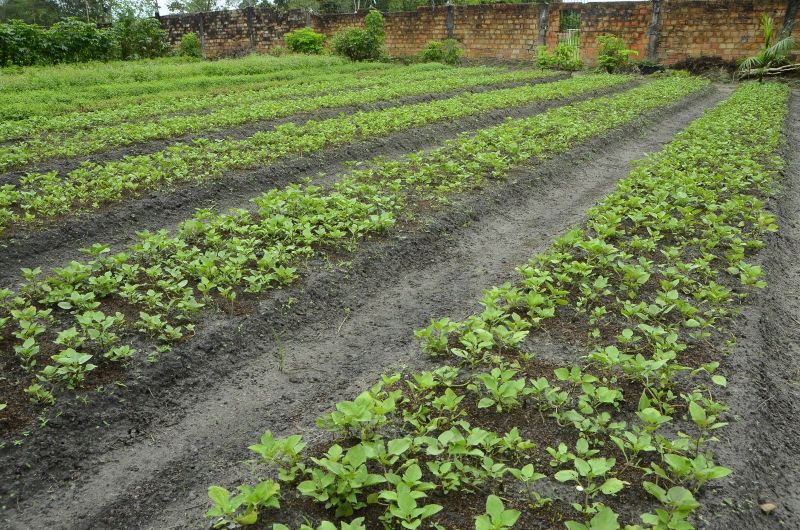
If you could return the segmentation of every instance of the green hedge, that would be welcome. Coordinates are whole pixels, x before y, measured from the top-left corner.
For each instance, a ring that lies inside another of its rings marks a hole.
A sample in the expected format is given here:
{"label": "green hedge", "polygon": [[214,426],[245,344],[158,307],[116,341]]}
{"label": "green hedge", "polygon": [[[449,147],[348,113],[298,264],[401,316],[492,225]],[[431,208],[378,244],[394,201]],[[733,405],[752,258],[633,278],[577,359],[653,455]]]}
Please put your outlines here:
{"label": "green hedge", "polygon": [[165,55],[169,49],[166,43],[166,34],[156,19],[123,19],[112,28],[99,28],[94,24],[71,18],[59,22],[48,28],[15,20],[5,23],[0,23],[0,66],[24,66],[125,59],[151,58]]}

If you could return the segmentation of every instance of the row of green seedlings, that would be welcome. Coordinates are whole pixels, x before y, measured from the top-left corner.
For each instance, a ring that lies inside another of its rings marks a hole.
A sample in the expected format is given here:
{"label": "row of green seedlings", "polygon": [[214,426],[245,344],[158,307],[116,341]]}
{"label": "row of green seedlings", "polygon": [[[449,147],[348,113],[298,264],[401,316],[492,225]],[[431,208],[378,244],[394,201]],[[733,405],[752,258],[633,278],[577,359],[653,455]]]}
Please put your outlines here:
{"label": "row of green seedlings", "polygon": [[[752,288],[764,286],[760,270],[745,258],[763,246],[763,234],[776,230],[774,219],[763,207],[782,162],[774,154],[782,142],[781,127],[787,110],[788,88],[775,84],[749,84],[693,124],[662,151],[642,161],[612,195],[590,210],[588,223],[556,239],[551,249],[518,269],[522,280],[487,290],[482,301],[484,311],[460,322],[440,318],[416,333],[427,353],[461,363],[419,373],[389,375],[352,401],[339,402],[334,411],[318,419],[318,426],[337,435],[336,443],[308,450],[300,435],[278,438],[268,431],[249,449],[256,457],[247,462],[257,485],[240,485],[235,494],[217,485],[208,489],[213,506],[206,514],[219,527],[256,524],[265,510],[283,508],[302,513],[314,501],[338,519],[362,515],[349,522],[299,525],[305,530],[384,528],[466,528],[470,517],[455,506],[473,506],[485,497],[486,511],[473,519],[476,530],[565,526],[569,530],[692,529],[691,515],[701,506],[696,497],[706,484],[728,475],[731,470],[715,463],[713,447],[728,408],[714,396],[728,383],[718,371],[719,360],[731,344],[730,331],[739,302]],[[578,364],[540,361],[530,350],[537,334],[569,336],[577,328],[584,331],[576,337],[588,352]]]}
{"label": "row of green seedlings", "polygon": [[[372,111],[365,111],[320,121],[312,120],[300,125],[292,123],[281,125],[272,130],[258,133],[244,140],[229,139],[221,140],[197,139],[190,144],[178,143],[156,153],[130,157],[102,164],[88,162],[61,178],[56,171],[29,174],[20,178],[17,185],[9,184],[0,187],[0,233],[11,224],[30,224],[50,218],[93,209],[106,204],[122,201],[139,192],[222,177],[231,171],[260,167],[283,157],[304,155],[327,148],[376,137],[445,120],[453,120],[498,109],[511,108],[539,102],[563,99],[627,82],[629,77],[601,74],[554,82],[457,96],[441,100]],[[408,82],[393,88],[391,92],[418,90],[420,83]],[[268,102],[269,106],[292,106],[284,102]],[[424,83],[426,90],[439,82]]]}
{"label": "row of green seedlings", "polygon": [[442,72],[404,70],[399,69],[385,76],[383,84],[370,79],[365,80],[354,77],[351,81],[329,81],[321,85],[322,95],[313,95],[313,88],[309,97],[301,98],[302,89],[291,99],[262,98],[260,93],[224,96],[228,103],[207,111],[174,114],[168,110],[165,116],[149,120],[117,123],[83,130],[46,134],[0,147],[0,172],[53,158],[79,156],[151,140],[169,138],[204,131],[213,131],[259,121],[269,120],[322,109],[360,105],[406,97],[512,82],[519,82],[553,75],[543,71],[532,70],[490,75],[480,69],[473,73],[453,70]]}
{"label": "row of green seedlings", "polygon": [[[50,113],[0,122],[0,141],[5,142],[47,132],[71,131],[173,113],[197,112],[207,109],[238,105],[246,101],[315,95],[341,90],[388,84],[399,70],[404,74],[420,76],[445,71],[443,66],[431,63],[404,68],[397,66],[391,69],[372,67],[373,63],[354,63],[312,72],[273,73],[265,76],[238,78],[214,90],[192,91],[170,91],[123,99],[112,97],[102,101],[102,107],[98,109],[82,107],[68,114]],[[483,72],[490,74],[502,73],[500,69],[487,69]],[[472,67],[466,74],[479,73],[481,69]]]}
{"label": "row of green seedlings", "polygon": [[33,98],[26,92],[24,98],[19,92],[0,94],[0,118],[10,120],[21,120],[55,116],[76,112],[90,112],[127,106],[140,102],[144,104],[158,100],[204,94],[229,93],[238,87],[251,88],[269,88],[273,83],[299,81],[307,77],[313,77],[323,72],[333,73],[389,71],[397,66],[384,63],[347,63],[319,66],[313,69],[281,69],[264,73],[223,76],[178,77],[160,80],[118,84],[107,84],[36,92],[38,97]]}
{"label": "row of green seedlings", "polygon": [[[52,102],[70,101],[70,94],[81,93],[103,99],[111,95],[134,95],[195,86],[195,82],[206,83],[226,82],[226,78],[250,76],[297,71],[307,72],[347,64],[346,60],[334,57],[293,55],[279,58],[260,56],[251,56],[239,59],[229,59],[211,62],[205,61],[188,62],[181,60],[160,59],[160,60],[84,65],[59,65],[55,67],[28,68],[17,74],[4,71],[4,82],[0,90],[0,102],[5,104],[16,101],[23,101],[25,97],[48,101],[53,98]],[[55,96],[61,92],[66,99],[59,99]]]}
{"label": "row of green seedlings", "polygon": [[[379,161],[367,169],[352,172],[327,191],[314,185],[293,185],[264,194],[253,201],[259,209],[254,213],[239,209],[223,215],[201,209],[193,218],[182,223],[175,236],[164,231],[139,233],[139,241],[124,252],[108,256],[108,247],[98,244],[84,250],[94,258],[84,263],[75,261],[43,277],[41,269],[22,269],[25,281],[18,293],[0,290],[0,325],[9,352],[13,351],[21,364],[20,389],[41,404],[53,403],[57,393],[82,385],[87,375],[100,363],[128,362],[133,356],[132,340],[141,333],[157,340],[159,344],[150,355],[151,360],[177,342],[190,337],[203,307],[214,306],[233,312],[237,298],[291,283],[297,277],[297,264],[329,249],[351,251],[366,235],[393,227],[399,215],[412,215],[415,200],[445,201],[455,193],[479,186],[485,177],[494,178],[514,167],[560,153],[596,135],[625,124],[654,109],[667,106],[709,85],[705,80],[690,78],[665,78],[614,96],[598,98],[559,108],[527,119],[513,120],[470,136],[464,135],[431,152],[409,155],[405,161]],[[25,388],[29,376],[36,379]]]}

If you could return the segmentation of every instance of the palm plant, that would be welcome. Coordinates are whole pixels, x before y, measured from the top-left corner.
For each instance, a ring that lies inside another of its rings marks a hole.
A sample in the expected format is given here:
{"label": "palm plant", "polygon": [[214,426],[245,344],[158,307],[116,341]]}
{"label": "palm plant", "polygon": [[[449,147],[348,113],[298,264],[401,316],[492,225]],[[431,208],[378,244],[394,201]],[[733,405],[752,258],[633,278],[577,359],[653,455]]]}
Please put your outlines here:
{"label": "palm plant", "polygon": [[772,75],[799,68],[800,64],[783,65],[794,46],[794,40],[790,35],[773,42],[777,37],[772,18],[765,14],[763,14],[761,20],[764,37],[764,48],[756,55],[748,58],[741,63],[738,72],[740,78],[755,76],[762,82],[765,75]]}

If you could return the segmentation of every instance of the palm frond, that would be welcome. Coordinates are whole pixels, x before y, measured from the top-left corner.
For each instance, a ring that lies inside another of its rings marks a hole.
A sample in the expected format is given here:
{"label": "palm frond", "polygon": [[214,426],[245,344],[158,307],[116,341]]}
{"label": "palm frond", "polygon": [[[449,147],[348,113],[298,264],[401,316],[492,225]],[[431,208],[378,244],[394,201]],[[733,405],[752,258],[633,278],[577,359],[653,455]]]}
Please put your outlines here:
{"label": "palm frond", "polygon": [[774,23],[771,17],[763,13],[761,20],[765,43],[766,48],[770,47],[772,39],[774,35]]}
{"label": "palm frond", "polygon": [[787,37],[778,41],[763,52],[775,60],[785,58],[793,49],[795,44],[793,37]]}
{"label": "palm frond", "polygon": [[761,54],[755,56],[747,58],[740,64],[739,69],[740,73],[748,72],[755,69],[762,68],[765,66],[765,61]]}

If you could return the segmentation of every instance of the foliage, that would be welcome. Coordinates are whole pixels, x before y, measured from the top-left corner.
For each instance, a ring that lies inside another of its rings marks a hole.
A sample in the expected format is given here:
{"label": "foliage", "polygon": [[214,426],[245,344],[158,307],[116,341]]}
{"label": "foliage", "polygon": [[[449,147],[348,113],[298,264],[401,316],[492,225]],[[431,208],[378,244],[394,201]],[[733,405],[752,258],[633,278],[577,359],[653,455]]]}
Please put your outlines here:
{"label": "foliage", "polygon": [[598,54],[598,64],[609,73],[621,72],[629,70],[630,65],[630,57],[639,53],[626,48],[624,41],[615,35],[607,34],[598,37],[597,42],[599,47]]}
{"label": "foliage", "polygon": [[[738,74],[740,78],[751,76],[756,76],[760,82],[766,74],[772,73],[771,69],[784,65],[788,62],[788,57],[794,46],[794,39],[790,36],[774,40],[780,35],[776,35],[773,19],[764,13],[761,19],[761,23],[764,39],[764,48],[756,55],[745,59],[741,64],[738,70]],[[800,65],[790,65],[789,68],[779,70],[784,71],[800,68]]]}
{"label": "foliage", "polygon": [[178,13],[190,13],[209,12],[218,10],[223,7],[219,0],[173,0],[168,4],[168,8],[171,12]]}
{"label": "foliage", "polygon": [[364,19],[365,28],[350,28],[342,30],[334,36],[333,44],[334,52],[355,61],[379,60],[383,55],[383,48],[385,36],[384,27],[384,18],[378,10],[371,10]]}
{"label": "foliage", "polygon": [[[137,242],[121,253],[110,256],[104,244],[84,249],[90,260],[54,269],[51,275],[41,276],[41,270],[23,271],[27,282],[21,289],[28,298],[0,305],[0,319],[9,316],[4,332],[12,335],[11,343],[21,348],[18,356],[32,374],[46,363],[36,349],[47,336],[57,336],[58,344],[109,362],[125,361],[132,353],[119,350],[137,336],[164,349],[194,332],[194,322],[205,307],[231,310],[241,293],[258,293],[295,281],[298,265],[324,247],[350,250],[365,235],[392,227],[409,194],[436,201],[458,190],[477,185],[485,175],[496,175],[535,156],[559,152],[572,143],[626,122],[653,107],[663,105],[705,85],[700,81],[668,78],[618,96],[556,109],[542,116],[509,123],[459,140],[431,153],[411,158],[399,166],[393,161],[384,162],[382,172],[359,170],[327,191],[312,185],[277,189],[255,199],[255,212],[240,210],[221,215],[204,209],[181,224],[177,233],[141,233]],[[408,124],[418,124],[421,114],[433,119],[459,112],[466,115],[491,107],[564,97],[626,81],[624,76],[597,75],[482,94],[473,94],[435,103],[434,110],[413,106],[393,111],[386,123],[388,109],[375,114],[372,122],[361,116],[340,118],[322,126],[314,142],[352,141],[342,133],[348,126],[354,135],[357,130],[343,120],[356,119],[374,135]],[[338,431],[354,430],[367,439],[379,429],[394,406],[390,395],[379,399],[369,395],[342,406],[326,425]],[[504,410],[517,408],[520,399],[541,390],[532,383],[519,390],[516,378],[497,375],[498,385],[485,377],[478,389]],[[514,348],[526,327],[512,318],[496,329],[498,346]],[[107,304],[112,295],[138,311],[138,318],[113,313]],[[48,391],[59,390],[57,374],[35,372],[45,379],[36,382]],[[464,338],[463,349],[469,355],[485,351],[486,346]],[[607,402],[598,389],[586,394],[587,405]],[[264,153],[285,152],[286,148],[270,142],[260,147]],[[116,170],[106,185],[126,187]],[[295,126],[276,131],[273,141],[292,131]],[[374,181],[377,174],[385,174],[393,183]],[[551,133],[555,126],[565,130],[557,139]],[[304,137],[290,135],[282,141],[297,142]],[[254,149],[244,149],[249,158]],[[101,189],[93,184],[91,194]]]}
{"label": "foliage", "polygon": [[43,61],[44,53],[48,42],[46,31],[41,27],[28,24],[18,20],[13,20],[9,23],[0,23],[0,66],[8,66],[12,65],[27,66],[38,63]]}
{"label": "foliage", "polygon": [[576,71],[583,68],[583,64],[579,57],[579,48],[564,42],[557,44],[553,53],[549,53],[546,46],[540,46],[537,50],[537,66],[541,68],[571,71]]}
{"label": "foliage", "polygon": [[[121,200],[125,185],[128,193],[134,192],[144,181],[154,185],[163,180],[175,178],[167,160],[192,160],[193,173],[183,173],[181,180],[201,180],[214,177],[222,167],[246,167],[256,155],[266,162],[300,149],[309,149],[349,141],[356,134],[369,134],[370,129],[376,132],[389,125],[399,129],[419,120],[408,110],[434,109],[426,119],[439,120],[452,116],[478,113],[489,103],[501,108],[523,98],[536,98],[545,93],[554,98],[548,88],[521,87],[484,95],[467,95],[434,102],[331,119],[300,126],[289,125],[246,139],[210,143],[201,139],[191,144],[180,143],[154,155],[143,155],[92,167],[85,166],[72,171],[62,183],[71,189],[60,188],[58,206],[51,200],[57,188],[53,172],[37,174],[21,188],[13,186],[0,189],[0,228],[6,223],[4,207],[16,205],[19,200],[32,206],[38,216],[48,211],[32,205],[50,203],[51,212],[87,198],[88,186],[97,186],[92,202]],[[0,151],[4,158],[0,166],[5,168],[62,154],[69,155],[98,151],[113,145],[120,145],[192,131],[227,126],[324,108],[387,100],[406,95],[423,94],[513,80],[535,79],[544,75],[540,72],[524,72],[485,76],[483,70],[450,70],[431,82],[425,64],[397,75],[394,89],[382,85],[370,87],[374,80],[353,78],[351,83],[342,79],[339,88],[366,84],[368,88],[302,99],[271,98],[254,105],[251,92],[238,93],[231,97],[238,104],[206,114],[170,116],[153,123],[124,123],[78,132],[68,137],[61,136],[60,146],[44,140],[50,136],[23,141]],[[279,147],[276,143],[297,142],[296,137],[305,137],[294,149],[266,150],[268,144]],[[239,151],[239,155],[225,155],[229,162],[201,163],[228,151]],[[397,114],[401,118],[396,122],[385,124],[383,117]],[[338,125],[344,127],[339,135],[322,132]],[[592,78],[593,82],[620,82],[619,78]],[[110,174],[126,166],[125,176]],[[299,87],[299,94],[309,88],[319,91],[318,87]],[[168,108],[175,110],[176,104],[168,101]],[[361,121],[362,114],[368,115],[366,124]],[[458,103],[466,104],[463,108],[453,109]]]}
{"label": "foliage", "polygon": [[[427,332],[418,333],[428,351],[452,355],[460,367],[444,365],[430,372],[385,375],[367,394],[372,404],[392,398],[392,405],[371,429],[348,431],[348,449],[320,439],[312,453],[324,456],[283,463],[303,472],[302,481],[287,479],[304,496],[342,516],[369,506],[387,528],[418,528],[424,523],[436,527],[442,506],[425,503],[429,492],[485,494],[485,512],[474,519],[476,530],[507,529],[516,524],[527,501],[532,508],[553,502],[531,488],[545,476],[575,487],[559,490],[558,509],[565,513],[568,530],[618,529],[625,525],[611,503],[620,492],[638,487],[652,499],[653,508],[639,515],[644,528],[691,530],[690,516],[701,506],[695,497],[704,485],[731,472],[715,463],[713,447],[727,407],[712,399],[716,386],[727,384],[716,361],[687,367],[676,355],[691,345],[710,344],[728,333],[721,327],[746,291],[763,284],[760,270],[744,262],[745,250],[758,250],[764,233],[775,230],[774,220],[758,197],[767,194],[782,164],[773,155],[781,143],[782,118],[787,114],[788,88],[751,83],[738,89],[733,96],[698,120],[660,152],[641,161],[615,191],[590,210],[587,222],[557,238],[550,249],[519,268],[520,280],[485,290],[481,311],[462,322],[438,319]],[[353,172],[355,180],[384,184],[387,177],[416,196],[443,199],[441,188],[458,180],[457,190],[469,189],[490,173],[500,178],[534,156],[547,157],[562,144],[581,141],[619,124],[708,85],[707,81],[684,77],[666,77],[618,95],[586,101],[487,129],[406,161],[382,161],[378,167]],[[586,325],[587,356],[549,371],[519,344],[504,347],[504,337],[523,320],[534,330],[545,317],[551,324]],[[511,425],[538,412],[548,431],[563,431],[577,442],[544,448],[552,457],[550,471],[533,468],[535,441],[523,439],[516,428],[504,433],[492,430],[498,425]],[[526,407],[477,413],[487,390],[498,396],[511,396],[500,387],[523,379]],[[482,355],[475,363],[459,355],[479,329],[487,332]],[[354,418],[354,402],[342,402],[336,408]],[[725,351],[708,348],[708,354],[723,357]],[[539,313],[548,303],[561,309]],[[556,126],[567,135],[551,138]],[[268,448],[278,443],[266,434]],[[461,172],[474,172],[466,183]],[[602,327],[614,333],[594,333]],[[658,254],[659,262],[644,258]]]}
{"label": "foliage", "polygon": [[132,59],[156,58],[167,54],[169,50],[166,40],[166,31],[162,29],[159,21],[154,18],[146,18],[124,17],[114,25],[113,30],[117,38],[120,58],[125,60]]}
{"label": "foliage", "polygon": [[424,62],[438,62],[446,64],[455,65],[459,63],[463,54],[463,50],[460,44],[454,39],[448,39],[444,41],[433,40],[428,42],[420,54],[420,60]]}
{"label": "foliage", "polygon": [[562,10],[560,13],[559,32],[564,32],[570,29],[580,29],[581,21],[581,16],[580,11]]}
{"label": "foliage", "polygon": [[18,65],[23,66],[110,60],[115,58],[130,59],[159,57],[169,51],[165,41],[166,35],[157,19],[142,19],[130,17],[122,19],[111,29],[99,29],[95,23],[88,23],[74,18],[60,21],[47,28],[16,21],[8,23],[0,23],[0,66]]}
{"label": "foliage", "polygon": [[321,54],[324,50],[325,35],[316,32],[311,28],[307,27],[295,30],[285,35],[285,40],[288,50],[295,53],[314,54]]}
{"label": "foliage", "polygon": [[197,34],[193,32],[188,32],[182,36],[178,49],[179,55],[187,57],[200,58],[203,56],[201,44],[200,40]]}

